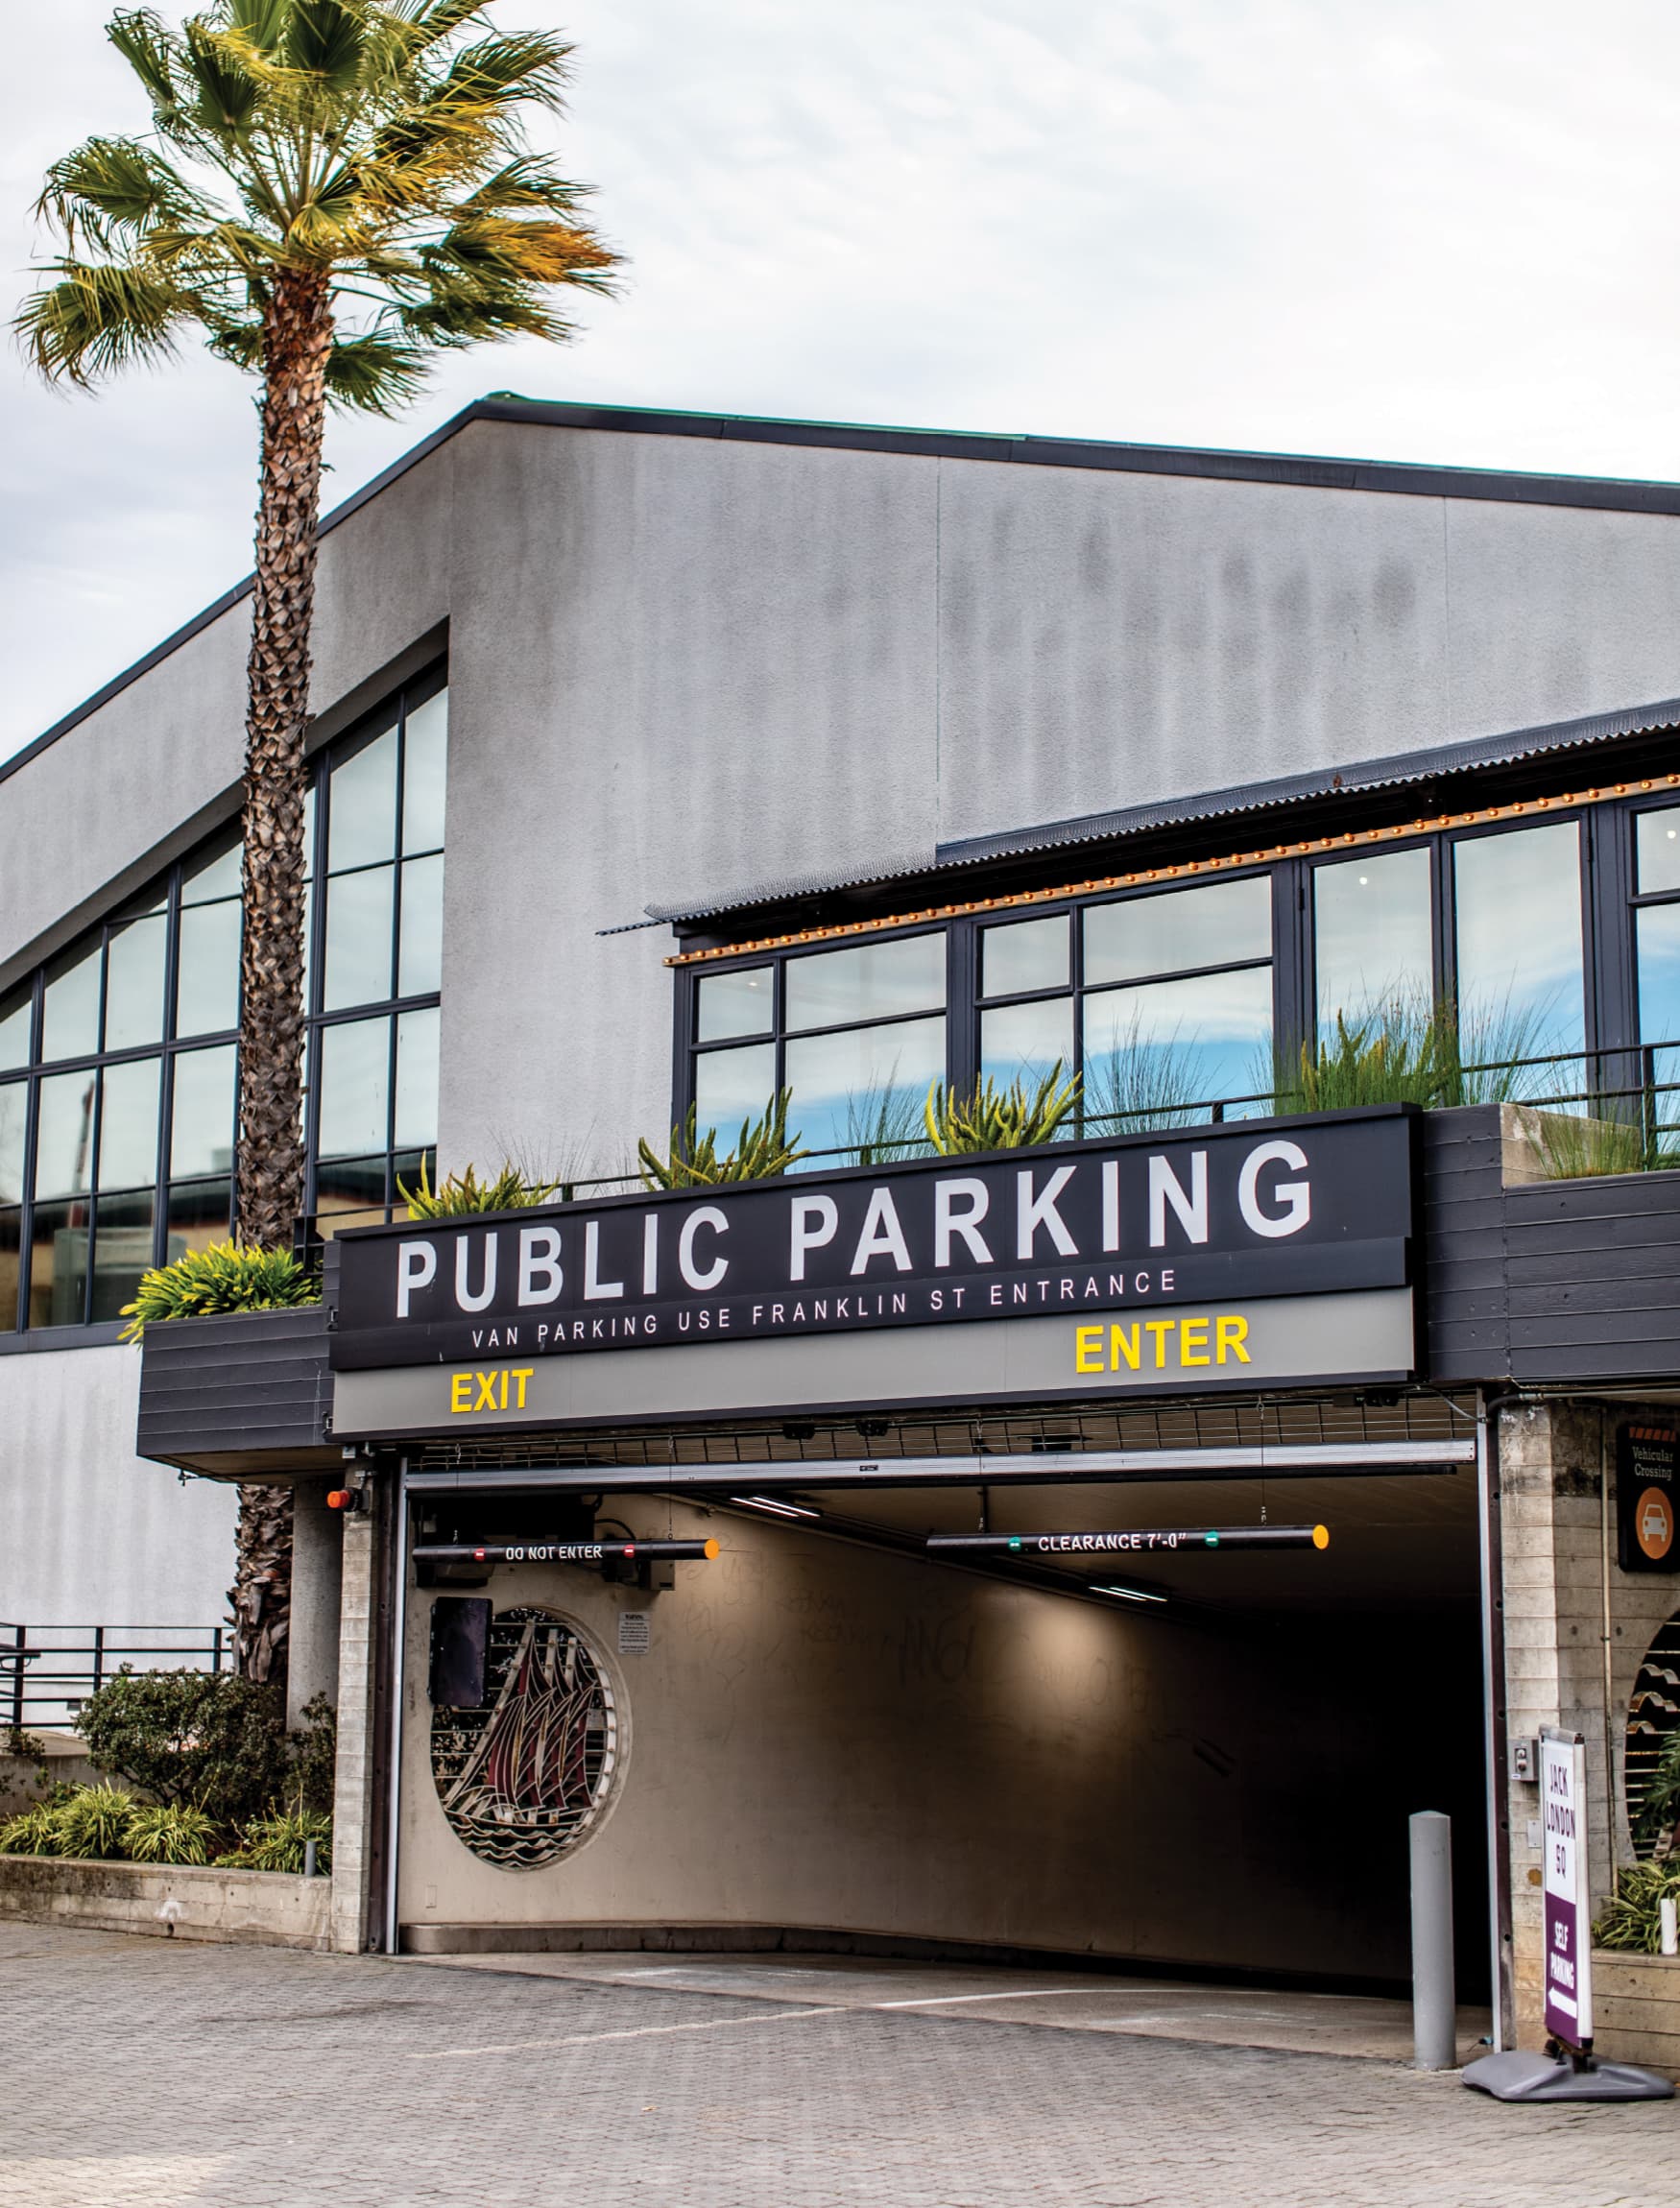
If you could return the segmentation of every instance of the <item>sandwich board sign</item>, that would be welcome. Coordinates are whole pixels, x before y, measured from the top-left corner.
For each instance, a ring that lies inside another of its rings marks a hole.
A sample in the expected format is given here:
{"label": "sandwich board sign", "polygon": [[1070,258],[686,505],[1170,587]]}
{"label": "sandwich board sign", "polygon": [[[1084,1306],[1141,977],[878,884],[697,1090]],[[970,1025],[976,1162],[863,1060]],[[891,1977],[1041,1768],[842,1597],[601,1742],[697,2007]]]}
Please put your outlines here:
{"label": "sandwich board sign", "polygon": [[1585,1753],[1581,1736],[1548,1729],[1541,1737],[1541,1787],[1544,1814],[1545,2026],[1549,2035],[1567,2048],[1589,2052],[1594,2032],[1591,1976],[1591,1915],[1585,1825]]}

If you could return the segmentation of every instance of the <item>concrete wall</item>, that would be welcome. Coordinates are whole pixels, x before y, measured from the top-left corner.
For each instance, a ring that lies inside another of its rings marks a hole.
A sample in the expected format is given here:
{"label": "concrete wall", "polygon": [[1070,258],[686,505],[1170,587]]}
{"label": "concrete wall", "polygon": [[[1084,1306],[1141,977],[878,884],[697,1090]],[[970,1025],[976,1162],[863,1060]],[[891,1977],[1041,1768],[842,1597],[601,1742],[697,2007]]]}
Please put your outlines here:
{"label": "concrete wall", "polygon": [[[1581,1734],[1586,1744],[1589,1802],[1588,1847],[1595,1908],[1610,1894],[1617,1866],[1634,1860],[1621,1786],[1626,1712],[1637,1674],[1654,1633],[1680,1604],[1680,1581],[1663,1574],[1624,1574],[1615,1561],[1614,1458],[1616,1428],[1625,1422],[1671,1423],[1671,1412],[1653,1406],[1560,1402],[1505,1407],[1498,1417],[1507,1727],[1509,1737],[1534,1736],[1548,1724]],[[1517,2041],[1531,2048],[1543,2042],[1544,1910],[1539,1788],[1504,1776],[1502,1788],[1508,1824]]]}
{"label": "concrete wall", "polygon": [[325,1951],[328,1947],[329,1881],[219,1867],[158,1867],[127,1863],[0,1856],[0,1923],[40,1923],[180,1939]]}
{"label": "concrete wall", "polygon": [[[481,1925],[780,1926],[1398,1980],[1405,1971],[1404,1812],[1420,1801],[1392,1799],[1395,1725],[1432,1703],[1432,1688],[1408,1657],[1404,1684],[1379,1675],[1397,1635],[1275,1635],[1252,1620],[1225,1633],[1199,1631],[846,1547],[786,1528],[677,1509],[675,1530],[718,1532],[725,1551],[714,1565],[678,1567],[676,1590],[652,1597],[567,1568],[503,1568],[491,1589],[497,1609],[539,1601],[577,1621],[602,1655],[619,1709],[621,1765],[608,1814],[576,1852],[542,1869],[504,1871],[471,1856],[444,1821],[430,1768],[426,1672],[432,1596],[409,1592],[398,1915],[440,1945],[462,1939],[438,1928]],[[652,1605],[649,1653],[616,1656],[617,1616]],[[650,1532],[646,1500],[620,1499],[602,1509]]]}
{"label": "concrete wall", "polygon": [[235,1489],[190,1478],[182,1485],[167,1468],[138,1460],[133,1451],[140,1360],[132,1347],[114,1346],[0,1356],[0,1619],[27,1624],[158,1624],[212,1626],[224,1617],[234,1559]]}

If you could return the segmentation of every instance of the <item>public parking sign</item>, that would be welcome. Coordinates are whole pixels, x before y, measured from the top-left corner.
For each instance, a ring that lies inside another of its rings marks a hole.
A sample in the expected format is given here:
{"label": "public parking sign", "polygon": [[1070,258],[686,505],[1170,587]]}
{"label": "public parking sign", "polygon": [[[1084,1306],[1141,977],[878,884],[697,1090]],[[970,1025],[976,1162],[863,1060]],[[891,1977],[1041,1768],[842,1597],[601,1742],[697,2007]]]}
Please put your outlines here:
{"label": "public parking sign", "polygon": [[1541,1787],[1544,1814],[1545,2022],[1548,2032],[1566,2047],[1589,2050],[1593,2034],[1591,1973],[1591,1915],[1585,1831],[1585,1754],[1580,1736],[1548,1730],[1541,1738]]}

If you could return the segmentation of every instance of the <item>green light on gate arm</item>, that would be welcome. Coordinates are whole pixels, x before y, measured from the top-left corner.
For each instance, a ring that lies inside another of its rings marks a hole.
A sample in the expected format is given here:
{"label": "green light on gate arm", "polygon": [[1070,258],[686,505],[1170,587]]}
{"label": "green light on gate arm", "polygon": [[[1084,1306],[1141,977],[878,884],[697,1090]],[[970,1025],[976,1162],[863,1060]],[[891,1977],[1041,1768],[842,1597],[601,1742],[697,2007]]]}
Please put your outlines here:
{"label": "green light on gate arm", "polygon": [[1215,1529],[1209,1529],[1205,1536],[1205,1545],[1209,1548],[1217,1548],[1219,1544],[1219,1532]]}
{"label": "green light on gate arm", "polygon": [[1018,1538],[1011,1538],[1009,1544],[1010,1552],[1019,1552],[1022,1546],[1021,1541]]}

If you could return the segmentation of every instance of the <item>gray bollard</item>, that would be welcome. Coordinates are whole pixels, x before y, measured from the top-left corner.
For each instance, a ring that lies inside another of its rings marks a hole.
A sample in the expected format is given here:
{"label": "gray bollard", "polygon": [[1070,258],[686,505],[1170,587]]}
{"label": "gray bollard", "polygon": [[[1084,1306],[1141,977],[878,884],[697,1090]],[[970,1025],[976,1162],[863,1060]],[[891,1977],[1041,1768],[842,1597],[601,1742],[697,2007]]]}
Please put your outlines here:
{"label": "gray bollard", "polygon": [[1409,1818],[1414,2022],[1414,2067],[1431,2072],[1456,2067],[1455,1981],[1453,1941],[1451,1818],[1438,1812],[1420,1812]]}
{"label": "gray bollard", "polygon": [[311,1879],[317,1876],[318,1846],[316,1841],[312,1839],[304,1843],[303,1878]]}

